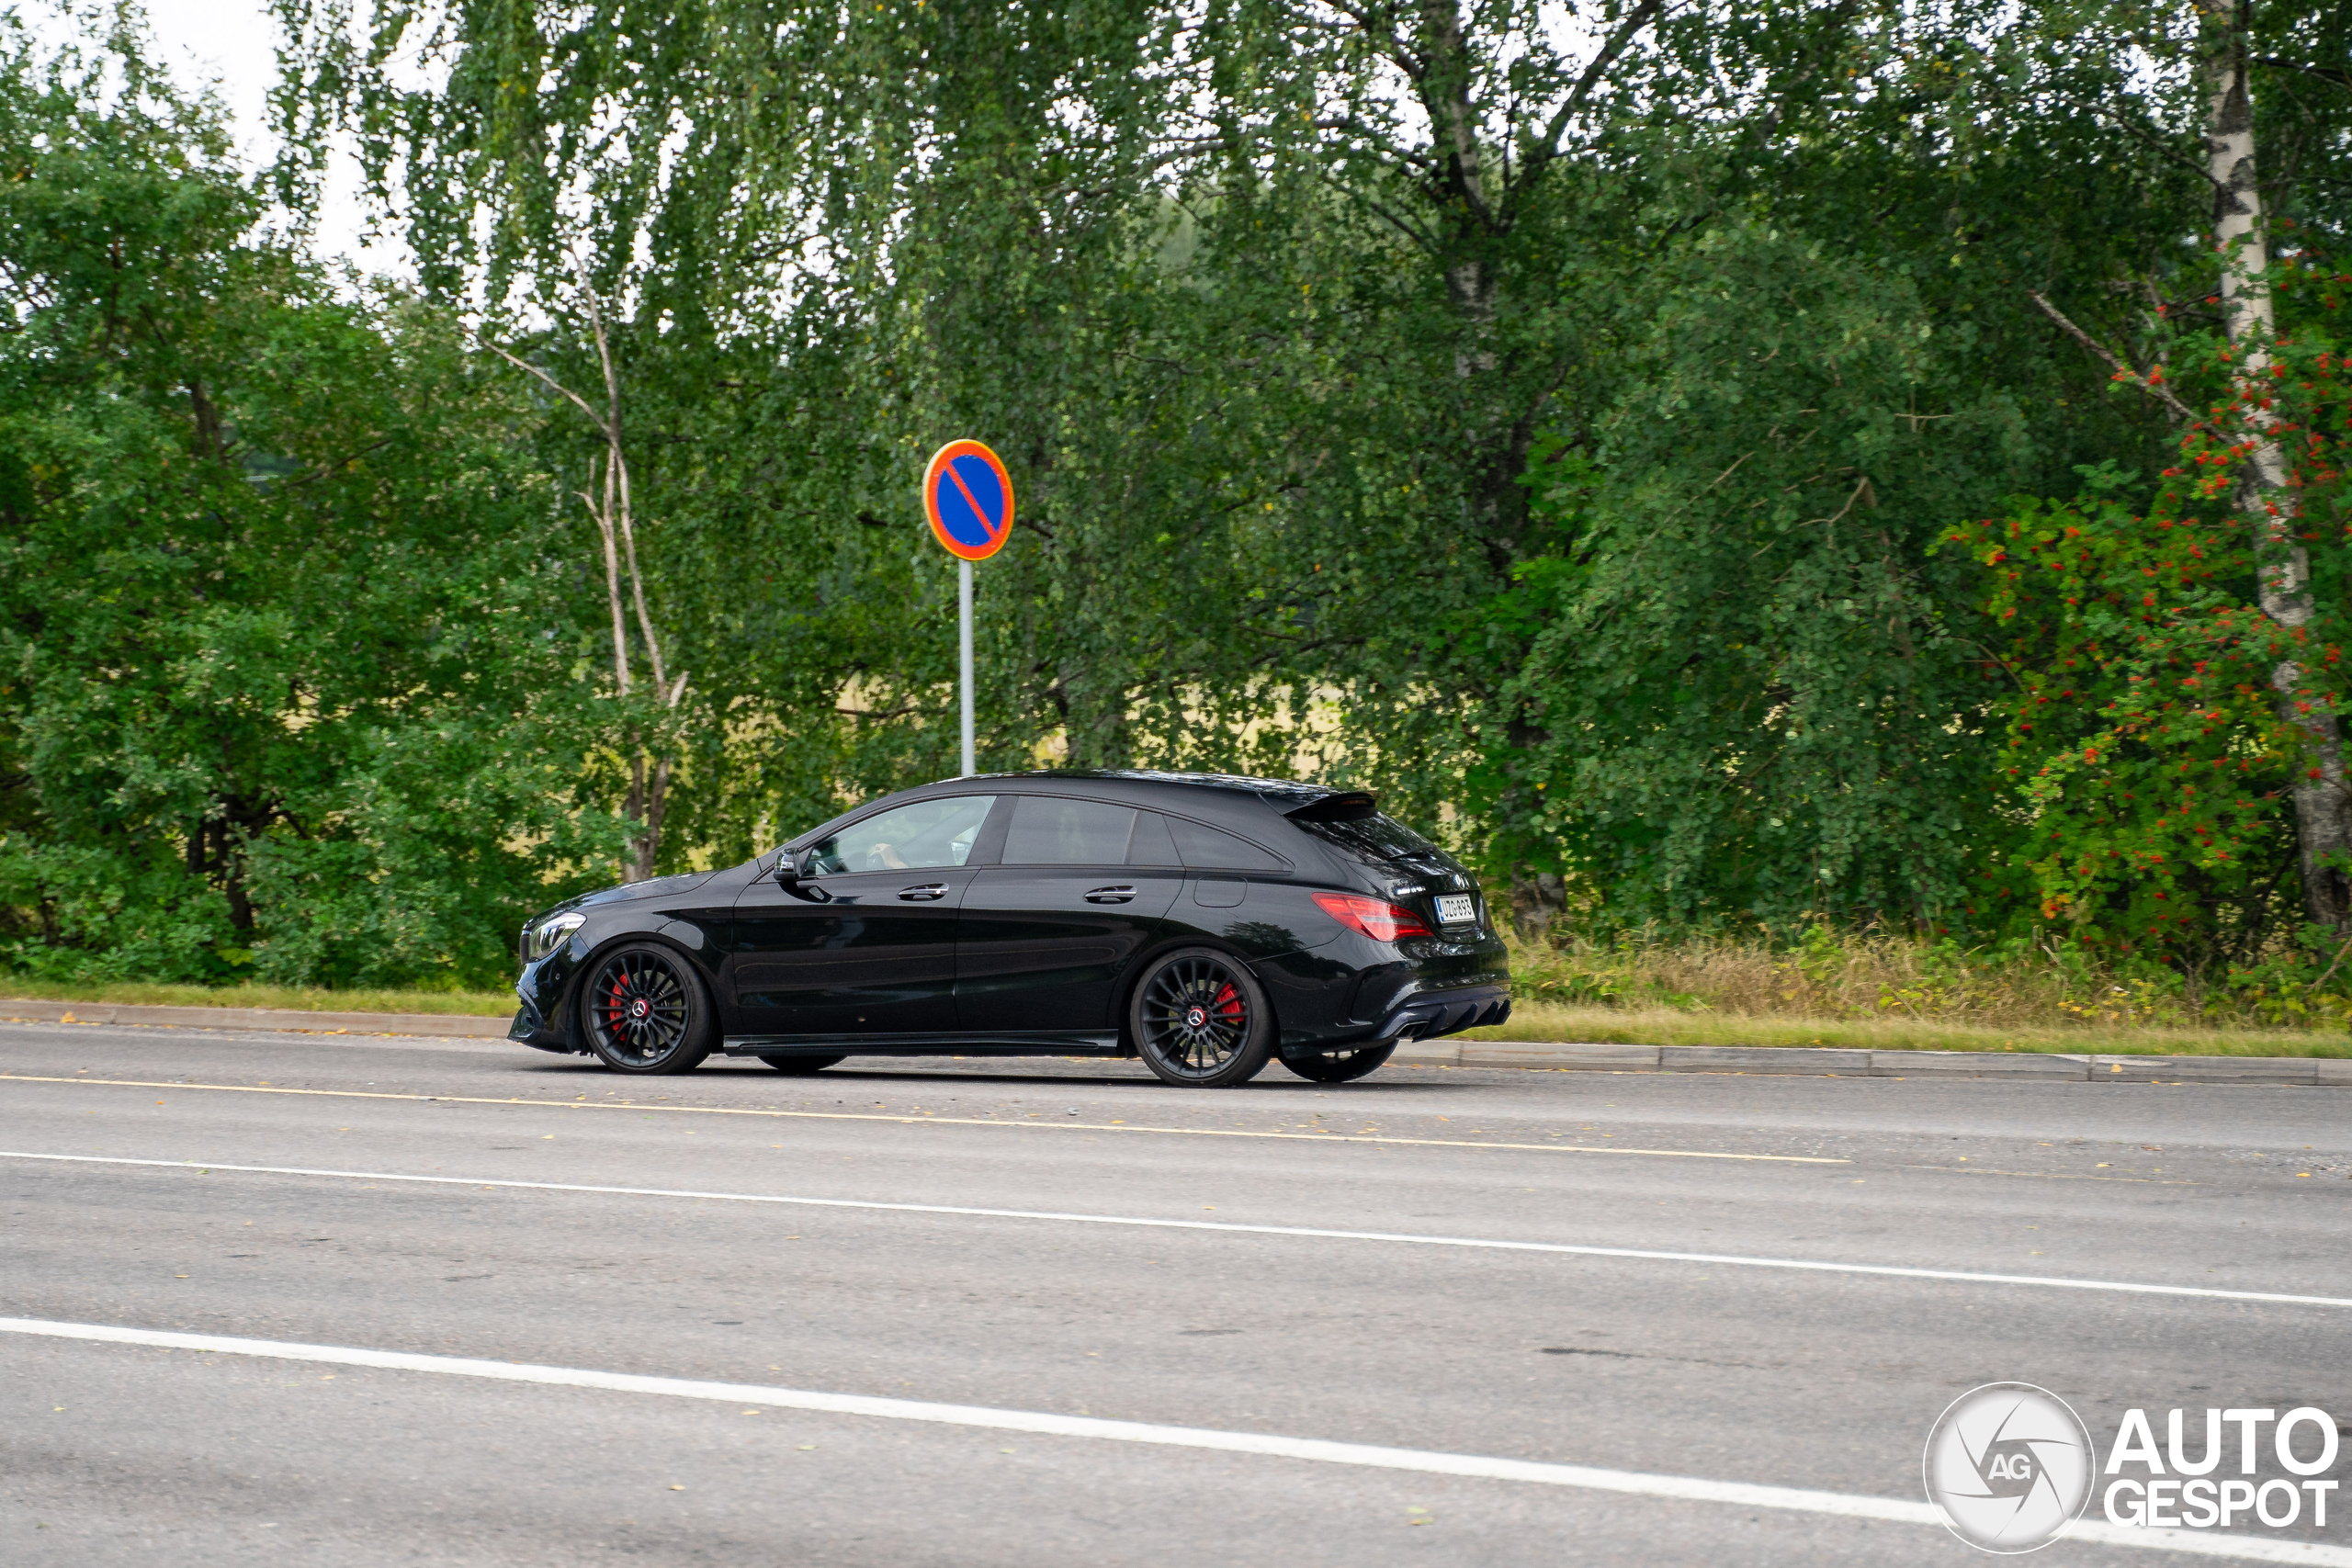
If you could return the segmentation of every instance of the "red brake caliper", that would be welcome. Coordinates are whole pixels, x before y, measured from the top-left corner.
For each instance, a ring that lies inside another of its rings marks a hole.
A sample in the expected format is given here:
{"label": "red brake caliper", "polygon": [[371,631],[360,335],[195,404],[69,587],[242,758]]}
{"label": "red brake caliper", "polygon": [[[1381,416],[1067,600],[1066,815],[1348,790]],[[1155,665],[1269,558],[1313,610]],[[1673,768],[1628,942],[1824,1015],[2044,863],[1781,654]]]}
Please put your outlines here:
{"label": "red brake caliper", "polygon": [[609,1009],[610,1027],[616,1031],[624,1027],[626,1010],[624,996],[626,975],[616,977],[612,991],[612,998]]}
{"label": "red brake caliper", "polygon": [[1215,1005],[1222,1017],[1229,1022],[1237,1021],[1242,1016],[1243,1010],[1235,987],[1227,982],[1217,995]]}

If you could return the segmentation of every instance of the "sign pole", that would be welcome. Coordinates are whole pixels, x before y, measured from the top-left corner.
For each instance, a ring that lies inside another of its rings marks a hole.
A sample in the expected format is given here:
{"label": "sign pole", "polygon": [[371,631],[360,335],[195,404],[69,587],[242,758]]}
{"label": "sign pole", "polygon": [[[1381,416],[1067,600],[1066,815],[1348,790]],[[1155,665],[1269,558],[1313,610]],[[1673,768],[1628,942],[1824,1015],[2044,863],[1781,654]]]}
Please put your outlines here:
{"label": "sign pole", "polygon": [[959,560],[959,632],[961,682],[960,776],[970,777],[976,773],[974,696],[974,563],[969,559]]}
{"label": "sign pole", "polygon": [[922,496],[926,516],[938,542],[958,559],[960,728],[960,777],[976,775],[974,637],[974,563],[996,554],[1009,540],[1015,507],[1011,479],[999,457],[981,442],[966,439],[949,442],[932,457],[923,477]]}

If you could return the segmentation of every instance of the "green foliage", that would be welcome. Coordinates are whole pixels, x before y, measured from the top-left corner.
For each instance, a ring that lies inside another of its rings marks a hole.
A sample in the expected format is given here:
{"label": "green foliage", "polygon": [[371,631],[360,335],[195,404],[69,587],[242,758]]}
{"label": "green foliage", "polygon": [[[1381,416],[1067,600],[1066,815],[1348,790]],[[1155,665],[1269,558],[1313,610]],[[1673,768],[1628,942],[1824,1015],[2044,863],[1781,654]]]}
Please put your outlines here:
{"label": "green foliage", "polygon": [[[1561,15],[1518,0],[1336,8],[1307,0],[814,6],[793,0],[472,0],[442,8],[279,0],[290,73],[277,101],[288,149],[264,187],[232,168],[220,125],[148,71],[127,28],[51,67],[19,52],[0,98],[0,239],[16,330],[0,342],[0,873],[20,967],[360,983],[497,971],[517,917],[616,868],[640,741],[674,764],[658,869],[733,863],[852,801],[953,767],[955,569],[921,527],[913,483],[943,440],[983,435],[1012,466],[1022,526],[978,579],[982,765],[1151,763],[1307,774],[1363,784],[1522,891],[1560,875],[1581,919],[1626,929],[1879,927],[2025,942],[2034,923],[2211,956],[2252,974],[2276,955],[2281,762],[2256,694],[2167,711],[2151,696],[2206,602],[2248,603],[2248,547],[2192,496],[2168,532],[2136,479],[2167,467],[2177,434],[2031,303],[2038,292],[2136,360],[2189,365],[2209,284],[2191,17],[2143,6],[1592,5]],[[486,351],[494,343],[574,389],[604,385],[582,288],[605,302],[648,603],[683,698],[617,692],[596,534],[581,511],[606,443],[571,403]],[[2340,17],[2266,10],[2257,98],[2278,209],[2333,237],[2349,95],[2327,73]],[[414,293],[338,282],[260,223],[265,188],[302,222],[328,146],[347,132],[419,263]],[[1948,542],[1984,517],[2105,584],[2083,603]],[[2121,642],[2104,595],[2196,537],[2217,575],[2177,580]],[[2139,773],[2090,783],[2084,750],[2111,728]],[[1957,981],[1919,970],[1886,994],[1930,1010]],[[2182,817],[2179,761],[2208,781]]]}
{"label": "green foliage", "polygon": [[[2289,325],[2260,388],[2243,386],[2227,342],[2200,333],[2179,343],[2169,379],[2203,414],[2180,437],[2177,460],[2150,483],[2109,467],[2083,469],[2084,490],[2068,502],[2016,498],[2005,515],[1951,533],[1984,569],[1984,612],[2001,629],[1984,667],[2007,730],[1996,773],[2022,822],[2015,841],[1984,856],[1974,912],[1989,923],[2063,922],[2085,942],[2169,957],[2222,955],[2251,964],[2296,893],[2290,789],[2300,775],[2318,776],[2301,733],[2280,710],[2278,671],[2291,660],[2290,712],[2341,707],[2346,693],[2344,649],[2352,636],[2343,441],[2352,398],[2338,317],[2346,278],[2307,252],[2270,280]],[[2288,538],[2308,549],[2318,615],[2290,631],[2263,613],[2257,577]],[[2287,456],[2287,489],[2253,518],[2235,511],[2233,492],[2258,442],[2275,439]]]}

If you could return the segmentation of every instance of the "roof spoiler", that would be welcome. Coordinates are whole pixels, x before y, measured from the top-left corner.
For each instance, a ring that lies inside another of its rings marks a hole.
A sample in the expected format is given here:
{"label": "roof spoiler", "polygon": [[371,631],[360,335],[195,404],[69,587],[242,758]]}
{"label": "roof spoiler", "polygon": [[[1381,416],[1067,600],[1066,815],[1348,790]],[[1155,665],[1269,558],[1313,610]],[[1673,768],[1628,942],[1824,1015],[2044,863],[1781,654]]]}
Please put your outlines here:
{"label": "roof spoiler", "polygon": [[1284,814],[1289,819],[1303,821],[1346,821],[1360,820],[1376,813],[1376,797],[1370,791],[1334,792]]}

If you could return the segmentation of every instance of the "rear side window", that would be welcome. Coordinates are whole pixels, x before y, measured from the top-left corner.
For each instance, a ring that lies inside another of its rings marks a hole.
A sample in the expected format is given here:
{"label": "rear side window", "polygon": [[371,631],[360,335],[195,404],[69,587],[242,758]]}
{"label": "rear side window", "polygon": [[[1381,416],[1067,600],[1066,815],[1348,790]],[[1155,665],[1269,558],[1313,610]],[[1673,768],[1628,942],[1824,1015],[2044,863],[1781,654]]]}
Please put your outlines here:
{"label": "rear side window", "polygon": [[1167,819],[1185,867],[1252,870],[1286,870],[1286,863],[1271,853],[1233,834],[1180,818]]}
{"label": "rear side window", "polygon": [[1022,796],[1015,801],[1001,858],[1005,864],[1081,864],[1115,865],[1128,863],[1129,844],[1139,814],[1136,809],[1090,801],[1046,796]]}
{"label": "rear side window", "polygon": [[1395,862],[1425,856],[1435,852],[1435,846],[1408,827],[1377,811],[1367,808],[1338,818],[1319,819],[1295,816],[1291,818],[1300,829],[1355,856],[1377,862]]}

